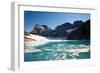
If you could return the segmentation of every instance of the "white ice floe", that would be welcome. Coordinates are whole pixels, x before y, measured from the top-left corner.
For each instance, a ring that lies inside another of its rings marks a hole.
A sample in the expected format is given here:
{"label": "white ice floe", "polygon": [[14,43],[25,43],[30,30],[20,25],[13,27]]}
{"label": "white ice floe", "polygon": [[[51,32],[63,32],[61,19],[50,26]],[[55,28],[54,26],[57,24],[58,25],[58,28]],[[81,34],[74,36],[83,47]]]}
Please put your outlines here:
{"label": "white ice floe", "polygon": [[36,52],[42,52],[40,51],[42,50],[33,48],[29,48],[24,50],[25,53]]}
{"label": "white ice floe", "polygon": [[50,51],[59,52],[63,51],[64,52],[73,52],[77,53],[78,51],[78,53],[83,52],[89,52],[90,49],[88,48],[84,48],[80,49],[68,49],[60,50],[62,49],[57,50],[47,49],[43,49],[43,51]]}

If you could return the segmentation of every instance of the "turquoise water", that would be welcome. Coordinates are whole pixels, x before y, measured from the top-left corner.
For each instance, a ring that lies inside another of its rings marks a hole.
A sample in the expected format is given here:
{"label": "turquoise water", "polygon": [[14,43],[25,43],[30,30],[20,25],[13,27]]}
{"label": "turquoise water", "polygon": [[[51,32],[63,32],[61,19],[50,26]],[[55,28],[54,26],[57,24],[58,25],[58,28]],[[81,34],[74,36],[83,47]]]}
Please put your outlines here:
{"label": "turquoise water", "polygon": [[49,42],[45,44],[36,46],[32,46],[30,47],[35,48],[40,50],[42,51],[32,52],[25,52],[24,55],[24,61],[41,61],[56,60],[61,60],[76,59],[89,59],[90,57],[90,51],[86,52],[79,52],[73,53],[75,52],[68,51],[66,50],[81,49],[86,48],[90,48],[90,40],[67,40],[65,41],[57,41]]}

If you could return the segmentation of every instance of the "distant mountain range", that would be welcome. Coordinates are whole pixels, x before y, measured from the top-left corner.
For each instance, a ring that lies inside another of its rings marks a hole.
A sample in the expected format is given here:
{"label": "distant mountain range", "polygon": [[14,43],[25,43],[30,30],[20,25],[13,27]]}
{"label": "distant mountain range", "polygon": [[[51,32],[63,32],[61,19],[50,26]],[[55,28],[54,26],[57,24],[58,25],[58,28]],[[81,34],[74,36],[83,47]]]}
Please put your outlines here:
{"label": "distant mountain range", "polygon": [[[74,40],[91,39],[90,38],[90,20],[88,20],[84,22],[82,21],[76,21],[72,24],[67,22],[60,25],[58,25],[54,28],[56,29],[53,29],[47,26],[48,25],[43,25],[37,24],[34,26],[32,31],[28,33],[39,35],[46,37],[63,37],[67,39]],[[25,31],[25,36],[28,32]]]}

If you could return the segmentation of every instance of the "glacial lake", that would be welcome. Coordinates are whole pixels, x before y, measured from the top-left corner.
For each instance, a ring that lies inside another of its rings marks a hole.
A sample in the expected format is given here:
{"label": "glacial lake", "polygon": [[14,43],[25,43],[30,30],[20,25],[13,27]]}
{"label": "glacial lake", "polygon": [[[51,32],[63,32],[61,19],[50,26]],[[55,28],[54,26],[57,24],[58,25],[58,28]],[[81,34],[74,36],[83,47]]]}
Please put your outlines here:
{"label": "glacial lake", "polygon": [[58,60],[64,60],[79,59],[90,59],[90,40],[65,40],[63,41],[56,41],[48,42],[44,44],[36,46],[28,46],[27,49],[29,48],[33,49],[34,48],[38,51],[31,50],[31,52],[24,52],[24,60],[25,62],[34,61],[43,61]]}

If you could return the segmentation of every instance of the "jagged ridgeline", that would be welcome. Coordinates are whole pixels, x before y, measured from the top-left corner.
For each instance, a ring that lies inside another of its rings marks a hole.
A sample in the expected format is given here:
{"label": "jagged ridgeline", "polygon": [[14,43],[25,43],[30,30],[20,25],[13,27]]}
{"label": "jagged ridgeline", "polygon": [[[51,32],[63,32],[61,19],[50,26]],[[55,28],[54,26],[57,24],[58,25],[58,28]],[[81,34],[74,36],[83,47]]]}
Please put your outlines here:
{"label": "jagged ridgeline", "polygon": [[[71,40],[77,40],[88,39],[89,41],[90,37],[90,20],[88,20],[84,22],[80,20],[81,21],[74,21],[74,23],[72,24],[67,22],[60,25],[58,25],[53,29],[47,26],[48,25],[35,24],[35,26],[34,26],[32,31],[30,32],[29,33],[39,35],[46,37],[54,37],[65,38]],[[28,35],[28,31],[27,33],[25,30],[25,35]]]}

